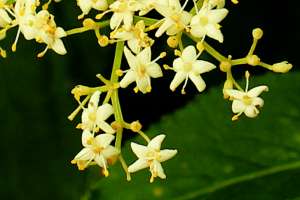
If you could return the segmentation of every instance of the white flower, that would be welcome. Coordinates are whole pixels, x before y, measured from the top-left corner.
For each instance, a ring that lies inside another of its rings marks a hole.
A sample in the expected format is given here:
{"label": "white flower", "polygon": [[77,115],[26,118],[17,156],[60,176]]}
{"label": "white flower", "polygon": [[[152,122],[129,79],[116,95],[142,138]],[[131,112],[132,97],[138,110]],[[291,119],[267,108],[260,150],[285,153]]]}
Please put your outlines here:
{"label": "white flower", "polygon": [[131,144],[131,148],[138,158],[138,160],[136,161],[128,167],[128,172],[132,173],[145,168],[150,167],[150,171],[152,175],[151,174],[150,182],[154,182],[154,178],[159,177],[165,180],[166,176],[162,167],[161,162],[163,162],[170,159],[176,155],[177,154],[177,150],[171,150],[167,149],[161,150],[161,144],[165,137],[165,135],[158,135],[149,142],[147,146],[140,145],[132,142]]}
{"label": "white flower", "polygon": [[7,10],[11,10],[10,9],[8,6],[7,4],[6,6],[7,0],[0,0],[0,27],[4,27],[12,22],[12,20],[8,13],[7,14]]}
{"label": "white flower", "polygon": [[77,0],[77,4],[80,8],[82,11],[82,15],[79,17],[83,17],[83,16],[88,14],[92,8],[96,10],[103,11],[107,9],[108,7],[108,5],[107,0]]}
{"label": "white flower", "polygon": [[167,5],[163,4],[155,3],[155,9],[166,18],[162,19],[162,23],[155,34],[156,37],[160,37],[165,31],[168,35],[174,35],[178,33],[184,29],[189,23],[191,19],[191,14],[187,13],[189,12],[184,11],[184,8],[188,0],[186,0],[185,4],[181,7],[179,0],[169,0]]}
{"label": "white flower", "polygon": [[213,64],[206,61],[196,59],[200,56],[200,52],[197,56],[196,50],[194,46],[190,45],[185,48],[184,49],[181,56],[180,57],[175,59],[173,63],[173,68],[176,73],[176,74],[170,85],[170,88],[173,92],[185,79],[184,87],[183,85],[182,93],[184,93],[184,89],[185,89],[188,79],[192,79],[191,80],[195,85],[198,91],[201,92],[206,88],[206,85],[200,74],[211,71],[212,70],[216,68],[217,67]]}
{"label": "white flower", "polygon": [[113,13],[113,14],[110,20],[110,28],[112,29],[116,29],[120,26],[123,21],[125,29],[130,29],[131,26],[133,22],[133,16],[135,11],[139,10],[140,6],[136,0],[116,0],[116,1],[109,6],[109,7]]}
{"label": "white flower", "polygon": [[248,79],[249,76],[245,76],[247,77],[247,82],[245,91],[241,91],[233,89],[231,89],[225,90],[225,94],[227,94],[233,101],[232,105],[232,109],[233,113],[238,113],[231,119],[236,120],[243,112],[248,117],[252,118],[256,117],[259,113],[259,111],[256,107],[261,107],[265,104],[262,98],[258,97],[263,91],[268,91],[268,87],[266,86],[259,86],[252,89],[248,91],[249,80]]}
{"label": "white flower", "polygon": [[111,145],[110,144],[114,139],[114,135],[108,134],[101,134],[94,137],[95,136],[88,131],[86,129],[82,134],[82,144],[84,147],[75,157],[71,162],[73,164],[77,164],[79,170],[83,170],[91,164],[95,163],[100,166],[103,170],[104,175],[107,176],[109,175],[107,168],[108,168],[108,164],[116,158],[119,153],[117,149]]}
{"label": "white flower", "polygon": [[[152,10],[155,9],[155,6],[157,2],[157,0],[141,0],[137,1],[140,3],[139,15],[141,16],[145,15]],[[159,5],[168,5],[168,1],[170,0],[160,0],[159,3]]]}
{"label": "white flower", "polygon": [[87,108],[84,108],[82,115],[82,122],[80,127],[84,130],[87,130],[93,132],[98,132],[99,129],[103,130],[106,134],[107,133],[113,134],[115,131],[105,120],[110,117],[113,113],[113,107],[109,104],[107,103],[100,106],[98,106],[100,96],[100,92],[96,91],[91,97]]}
{"label": "white flower", "polygon": [[218,9],[212,9],[207,5],[205,3],[199,12],[198,10],[196,15],[192,17],[190,25],[190,31],[193,36],[199,38],[204,38],[206,35],[222,43],[224,39],[223,36],[222,32],[220,30],[221,26],[219,24],[226,16],[228,14],[228,10],[224,8]]}
{"label": "white flower", "polygon": [[150,47],[153,42],[153,40],[152,39],[148,37],[147,33],[144,32],[145,28],[144,21],[142,20],[140,20],[133,26],[128,30],[127,30],[124,28],[120,28],[115,31],[111,33],[111,37],[119,40],[126,41],[127,41],[128,47],[136,54],[140,52],[141,50],[141,48]]}
{"label": "white flower", "polygon": [[139,53],[135,56],[132,54],[130,50],[126,47],[124,49],[124,53],[130,68],[127,72],[126,74],[123,78],[120,83],[120,87],[125,88],[131,83],[135,81],[137,85],[137,89],[143,93],[146,93],[151,91],[151,82],[150,77],[155,78],[162,77],[162,72],[159,65],[156,62],[158,59],[164,56],[163,53],[156,59],[152,61],[151,60],[151,51],[150,47],[148,47],[144,49]]}

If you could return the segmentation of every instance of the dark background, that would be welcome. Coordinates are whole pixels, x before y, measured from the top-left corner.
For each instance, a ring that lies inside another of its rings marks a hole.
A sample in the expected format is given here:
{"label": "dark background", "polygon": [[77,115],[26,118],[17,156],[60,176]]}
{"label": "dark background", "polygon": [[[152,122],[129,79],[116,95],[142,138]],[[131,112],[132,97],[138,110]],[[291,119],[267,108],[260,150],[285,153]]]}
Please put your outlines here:
{"label": "dark background", "polygon": [[[65,56],[60,56],[49,51],[43,59],[37,59],[36,54],[44,48],[31,41],[19,40],[17,53],[8,52],[8,58],[0,60],[0,89],[1,93],[0,104],[1,145],[0,178],[0,191],[1,199],[9,200],[22,199],[79,199],[78,196],[82,194],[86,185],[88,173],[79,172],[70,162],[73,157],[81,148],[80,140],[81,132],[75,129],[76,122],[69,122],[66,117],[77,105],[70,92],[73,87],[78,84],[97,86],[99,82],[94,75],[102,72],[108,79],[113,60],[113,46],[104,49],[97,46],[96,39],[93,32],[71,36],[63,40],[69,53]],[[238,57],[245,54],[251,45],[251,32],[253,28],[260,27],[264,30],[265,35],[258,45],[257,52],[265,62],[272,63],[287,60],[294,64],[294,70],[298,69],[299,59],[299,21],[300,17],[298,1],[290,0],[283,1],[241,0],[240,4],[235,6],[228,2],[229,16],[222,22],[225,41],[223,45],[210,41],[214,46],[222,52]],[[166,72],[165,79],[153,80],[153,92],[147,95],[135,94],[129,89],[121,90],[121,102],[125,119],[129,121],[138,119],[143,123],[145,128],[159,120],[162,115],[168,113],[189,102],[194,96],[198,94],[190,83],[187,88],[187,95],[182,96],[179,91],[173,93],[169,91],[168,86],[173,76],[172,72]],[[73,2],[65,0],[53,6],[57,13],[56,18],[57,24],[61,25],[67,30],[81,25],[75,18],[80,12]],[[217,85],[220,87],[225,76],[216,71],[203,76],[210,87]],[[9,49],[16,34],[16,30],[9,32],[5,41],[1,41],[1,46]],[[254,70],[253,73],[261,74],[263,70]],[[165,38],[161,38],[160,43],[164,42]]]}

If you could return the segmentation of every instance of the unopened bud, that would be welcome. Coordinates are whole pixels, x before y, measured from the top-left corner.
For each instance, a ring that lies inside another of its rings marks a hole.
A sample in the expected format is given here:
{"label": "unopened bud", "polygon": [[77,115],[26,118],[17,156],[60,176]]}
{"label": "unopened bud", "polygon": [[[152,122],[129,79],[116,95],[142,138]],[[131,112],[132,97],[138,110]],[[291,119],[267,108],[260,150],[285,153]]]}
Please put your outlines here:
{"label": "unopened bud", "polygon": [[227,95],[227,90],[232,89],[233,89],[233,81],[229,79],[227,79],[224,84],[223,89],[223,93],[224,99],[228,99],[229,97],[228,93]]}
{"label": "unopened bud", "polygon": [[167,40],[167,42],[168,46],[172,48],[176,48],[178,46],[179,42],[177,37],[175,36],[170,36]]}
{"label": "unopened bud", "polygon": [[263,30],[259,28],[256,28],[252,31],[252,35],[254,39],[258,40],[262,38],[263,34]]}
{"label": "unopened bud", "polygon": [[1,48],[0,49],[0,56],[3,56],[1,57],[6,58],[7,56],[6,51]]}
{"label": "unopened bud", "polygon": [[108,45],[109,43],[109,38],[106,36],[100,36],[98,39],[98,44],[102,47],[104,47]]}
{"label": "unopened bud", "polygon": [[229,61],[221,61],[220,65],[219,66],[221,71],[226,72],[228,72],[230,69],[232,65],[231,64]]}
{"label": "unopened bud", "polygon": [[90,29],[94,29],[98,26],[95,25],[97,25],[95,21],[94,20],[90,18],[86,18],[83,22],[83,26]]}
{"label": "unopened bud", "polygon": [[205,48],[202,42],[198,42],[196,45],[196,49],[197,48],[199,52],[202,52]]}
{"label": "unopened bud", "polygon": [[256,55],[251,55],[247,57],[247,63],[252,66],[257,66],[260,62],[260,58]]}
{"label": "unopened bud", "polygon": [[80,85],[78,85],[72,89],[71,92],[74,96],[74,98],[78,101],[79,101],[81,96],[86,95],[88,95],[94,92],[94,89],[86,86]]}
{"label": "unopened bud", "polygon": [[139,132],[142,128],[142,126],[140,122],[139,121],[135,121],[130,124],[130,129],[134,132]]}
{"label": "unopened bud", "polygon": [[284,61],[282,62],[273,64],[271,70],[272,68],[272,71],[279,73],[285,73],[291,70],[293,66],[293,65],[287,62],[288,61]]}

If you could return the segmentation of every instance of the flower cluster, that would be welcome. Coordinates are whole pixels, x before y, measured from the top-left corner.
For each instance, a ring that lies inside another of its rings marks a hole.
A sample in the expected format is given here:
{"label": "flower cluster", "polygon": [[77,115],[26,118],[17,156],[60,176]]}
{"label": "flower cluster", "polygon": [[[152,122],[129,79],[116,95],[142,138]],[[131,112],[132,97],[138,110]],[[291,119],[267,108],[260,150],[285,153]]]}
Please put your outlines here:
{"label": "flower cluster", "polygon": [[[63,37],[88,31],[93,31],[101,48],[111,44],[116,44],[115,56],[109,81],[100,74],[96,75],[102,83],[97,87],[78,85],[71,91],[79,105],[69,117],[71,121],[82,109],[81,122],[76,126],[82,131],[82,142],[83,148],[74,158],[71,162],[77,165],[79,170],[83,170],[92,165],[98,165],[105,176],[109,176],[108,167],[118,160],[126,173],[127,179],[131,179],[131,173],[149,167],[151,174],[150,183],[157,177],[166,179],[161,163],[177,155],[177,150],[160,149],[165,136],[161,134],[150,139],[142,130],[141,122],[137,121],[128,123],[123,117],[118,91],[135,83],[134,92],[148,93],[152,91],[151,81],[162,78],[164,74],[163,70],[175,72],[174,77],[169,86],[170,90],[175,92],[182,83],[181,93],[184,94],[189,80],[193,83],[198,92],[202,92],[206,89],[205,74],[217,68],[227,74],[223,89],[224,98],[232,101],[233,120],[237,120],[243,113],[250,118],[256,117],[259,113],[258,109],[265,103],[259,95],[264,91],[268,91],[268,87],[264,85],[255,87],[249,90],[249,79],[250,73],[246,71],[246,89],[242,88],[233,76],[233,69],[246,64],[255,68],[260,67],[278,73],[285,73],[292,69],[292,65],[286,61],[270,64],[263,62],[259,56],[254,54],[258,41],[263,37],[263,31],[259,28],[254,29],[252,33],[252,44],[248,53],[240,58],[234,59],[230,56],[224,56],[207,42],[207,37],[222,44],[225,38],[222,33],[220,25],[229,13],[225,6],[228,1],[222,0],[158,0],[75,0],[81,12],[77,19],[82,20],[82,26],[66,31],[55,24],[54,17],[47,9],[52,0],[41,6],[39,0],[0,0],[0,40],[5,39],[7,31],[18,26],[18,31],[15,41],[12,45],[12,51],[15,51],[19,37],[22,34],[26,40],[34,40],[39,43],[47,44],[45,50],[38,54],[40,58],[50,49],[62,55],[67,53],[62,41]],[[139,159],[128,167],[122,154],[122,137],[124,128],[130,130],[143,138],[148,145],[145,146],[131,142],[131,149]],[[152,56],[153,48],[158,40],[167,36],[166,44],[171,48]],[[204,59],[203,52],[210,54],[217,62],[212,62]],[[171,64],[161,63],[166,56],[173,59]],[[121,67],[123,53],[128,64],[126,68]],[[150,12],[160,16],[159,20],[148,17]],[[6,58],[6,51],[0,47],[0,55]],[[96,16],[91,16],[91,10],[96,12]],[[238,4],[238,0],[231,0],[233,4]],[[175,57],[169,51],[174,51]],[[100,94],[105,97],[100,100]],[[102,30],[106,27],[109,32]],[[109,122],[110,118],[115,118]]]}

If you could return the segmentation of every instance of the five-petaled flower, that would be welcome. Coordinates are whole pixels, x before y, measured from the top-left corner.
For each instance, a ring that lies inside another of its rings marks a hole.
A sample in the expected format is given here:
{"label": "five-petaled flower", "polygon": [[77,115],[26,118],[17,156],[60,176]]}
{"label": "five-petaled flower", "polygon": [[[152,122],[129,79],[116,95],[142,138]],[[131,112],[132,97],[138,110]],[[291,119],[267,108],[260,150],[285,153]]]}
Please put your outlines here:
{"label": "five-petaled flower", "polygon": [[265,104],[262,98],[258,97],[263,91],[268,91],[268,87],[266,86],[259,86],[252,89],[248,91],[249,79],[249,74],[250,73],[246,72],[246,80],[247,82],[245,91],[243,91],[232,89],[228,89],[224,91],[230,98],[233,102],[232,105],[232,109],[233,113],[237,113],[238,114],[234,115],[232,119],[235,120],[243,113],[248,117],[252,118],[256,117],[259,113],[259,111],[256,107],[261,107]]}
{"label": "five-petaled flower", "polygon": [[123,78],[120,83],[120,86],[123,88],[127,87],[129,84],[135,81],[137,86],[135,91],[141,91],[142,93],[146,93],[151,91],[151,77],[153,78],[157,78],[163,76],[160,66],[155,62],[160,58],[165,56],[164,52],[157,58],[152,61],[151,60],[151,51],[150,47],[148,47],[144,49],[139,53],[135,56],[132,54],[130,50],[126,47],[124,47],[124,53],[130,68],[127,72],[125,76]]}
{"label": "five-petaled flower", "polygon": [[149,167],[150,169],[151,175],[150,182],[154,182],[154,178],[159,177],[163,179],[167,178],[162,167],[161,162],[163,162],[170,159],[176,155],[177,154],[177,150],[173,150],[167,149],[161,150],[161,144],[165,137],[165,135],[158,135],[149,142],[147,146],[140,145],[132,142],[131,144],[131,148],[138,158],[138,160],[136,161],[128,167],[128,171],[131,173],[135,172],[142,169]]}
{"label": "five-petaled flower", "polygon": [[107,103],[100,106],[98,106],[99,101],[100,93],[99,91],[95,91],[91,97],[87,108],[84,108],[82,115],[82,122],[79,127],[83,129],[84,130],[92,131],[93,132],[98,132],[100,128],[102,130],[106,133],[110,133],[111,134],[115,132],[115,131],[105,120],[110,117],[113,113],[113,107],[109,104]]}
{"label": "five-petaled flower", "polygon": [[194,46],[190,45],[185,48],[182,53],[180,57],[175,59],[173,63],[173,69],[176,73],[176,74],[170,85],[170,88],[173,92],[178,86],[178,85],[185,81],[184,85],[182,89],[183,94],[188,80],[189,78],[194,83],[198,91],[201,92],[206,88],[206,85],[200,74],[211,71],[212,70],[216,68],[217,67],[213,64],[206,61],[196,59],[200,56],[201,52],[197,55],[196,50]]}
{"label": "five-petaled flower", "polygon": [[90,132],[86,130],[84,130],[82,134],[82,144],[84,147],[75,157],[71,162],[73,164],[77,164],[79,170],[83,170],[90,165],[95,163],[100,166],[103,170],[103,174],[106,176],[110,175],[109,174],[107,168],[108,168],[108,164],[110,164],[115,160],[119,153],[117,149],[111,145],[110,144],[114,139],[114,135],[108,134],[101,134],[96,136],[96,137]]}

